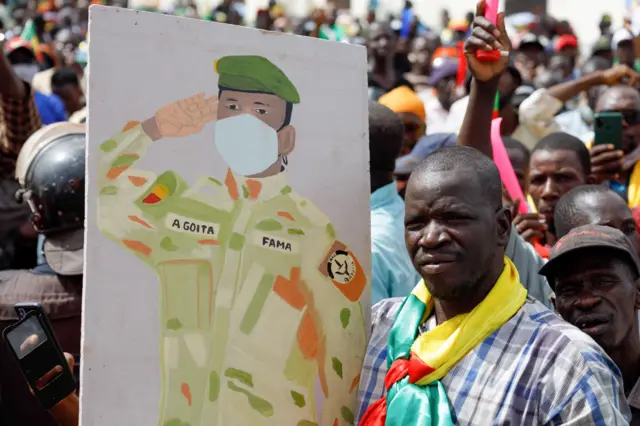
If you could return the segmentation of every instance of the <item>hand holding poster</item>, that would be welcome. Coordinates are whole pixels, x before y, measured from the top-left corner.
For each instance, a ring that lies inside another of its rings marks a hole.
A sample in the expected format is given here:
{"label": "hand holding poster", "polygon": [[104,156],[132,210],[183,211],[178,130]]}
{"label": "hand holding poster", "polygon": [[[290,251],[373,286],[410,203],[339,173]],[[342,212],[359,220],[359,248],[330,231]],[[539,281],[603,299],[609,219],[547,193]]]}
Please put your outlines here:
{"label": "hand holding poster", "polygon": [[369,254],[368,201],[365,52],[358,47],[174,17],[101,7],[91,8],[91,58],[88,160],[87,262],[83,354],[82,422],[86,425],[125,424],[171,426],[223,425],[352,425],[353,411],[365,345],[371,294],[368,286]]}

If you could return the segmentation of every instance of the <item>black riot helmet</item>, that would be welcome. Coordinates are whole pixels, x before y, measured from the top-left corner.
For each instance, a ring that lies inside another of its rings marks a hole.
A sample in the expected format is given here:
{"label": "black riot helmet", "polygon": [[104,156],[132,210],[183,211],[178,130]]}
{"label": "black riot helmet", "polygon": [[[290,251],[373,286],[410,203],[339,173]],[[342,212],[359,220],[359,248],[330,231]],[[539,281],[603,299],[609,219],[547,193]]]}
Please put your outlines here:
{"label": "black riot helmet", "polygon": [[16,195],[18,200],[28,203],[32,212],[32,221],[36,230],[41,233],[48,234],[82,228],[84,224],[85,210],[85,152],[86,138],[82,126],[65,132],[55,132],[54,137],[38,148],[30,159],[22,180],[22,188]]}

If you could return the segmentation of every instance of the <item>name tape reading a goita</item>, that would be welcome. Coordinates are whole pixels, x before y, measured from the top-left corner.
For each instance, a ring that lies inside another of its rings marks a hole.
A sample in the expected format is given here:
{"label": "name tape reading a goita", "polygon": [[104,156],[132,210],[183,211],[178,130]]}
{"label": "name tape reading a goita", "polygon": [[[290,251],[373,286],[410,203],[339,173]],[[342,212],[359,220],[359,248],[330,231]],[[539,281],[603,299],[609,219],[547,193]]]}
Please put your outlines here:
{"label": "name tape reading a goita", "polygon": [[168,229],[179,232],[188,233],[212,237],[218,235],[220,226],[219,224],[197,220],[179,215],[171,213],[166,216],[165,225]]}

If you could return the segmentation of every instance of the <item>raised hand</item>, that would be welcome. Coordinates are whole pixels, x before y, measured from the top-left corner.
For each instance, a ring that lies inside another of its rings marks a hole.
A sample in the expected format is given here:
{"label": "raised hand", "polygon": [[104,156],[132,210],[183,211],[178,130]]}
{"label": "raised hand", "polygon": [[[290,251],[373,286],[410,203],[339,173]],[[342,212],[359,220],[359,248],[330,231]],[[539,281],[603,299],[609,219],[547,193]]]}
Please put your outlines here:
{"label": "raised hand", "polygon": [[624,153],[620,150],[616,150],[614,145],[609,144],[605,145],[596,145],[590,150],[591,162],[591,175],[596,184],[600,184],[605,181],[618,179],[623,169],[623,161]]}
{"label": "raised hand", "polygon": [[497,23],[497,27],[484,17],[486,6],[485,0],[482,0],[477,3],[476,14],[473,24],[473,29],[471,34],[464,47],[464,52],[472,74],[477,81],[488,81],[493,79],[499,77],[508,66],[509,56],[501,56],[500,61],[481,61],[477,59],[475,55],[477,51],[489,51],[498,50],[502,52],[511,52],[512,47],[505,28],[504,13],[498,14]]}
{"label": "raised hand", "polygon": [[206,99],[204,93],[200,93],[191,97],[166,105],[158,110],[155,117],[155,122],[160,137],[181,137],[200,132],[207,123],[216,120],[218,99],[215,95]]}

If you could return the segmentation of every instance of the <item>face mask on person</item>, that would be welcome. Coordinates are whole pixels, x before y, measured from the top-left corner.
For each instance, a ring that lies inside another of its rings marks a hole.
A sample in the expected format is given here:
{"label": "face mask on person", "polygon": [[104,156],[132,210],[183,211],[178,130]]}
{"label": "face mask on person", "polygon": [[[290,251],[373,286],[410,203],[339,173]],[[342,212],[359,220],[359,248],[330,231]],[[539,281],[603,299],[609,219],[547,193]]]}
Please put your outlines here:
{"label": "face mask on person", "polygon": [[29,83],[32,81],[35,74],[39,72],[39,68],[37,64],[17,64],[13,66],[14,73],[23,80]]}
{"label": "face mask on person", "polygon": [[244,114],[227,118],[215,122],[215,146],[231,170],[240,175],[249,176],[261,173],[278,160],[278,137],[276,131],[256,117],[248,114]]}

